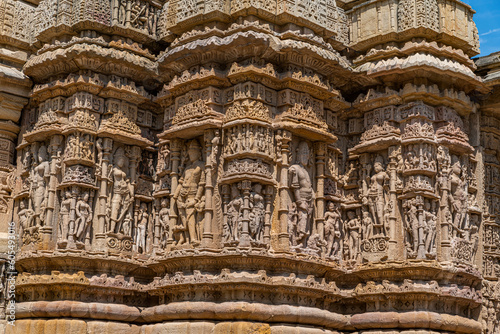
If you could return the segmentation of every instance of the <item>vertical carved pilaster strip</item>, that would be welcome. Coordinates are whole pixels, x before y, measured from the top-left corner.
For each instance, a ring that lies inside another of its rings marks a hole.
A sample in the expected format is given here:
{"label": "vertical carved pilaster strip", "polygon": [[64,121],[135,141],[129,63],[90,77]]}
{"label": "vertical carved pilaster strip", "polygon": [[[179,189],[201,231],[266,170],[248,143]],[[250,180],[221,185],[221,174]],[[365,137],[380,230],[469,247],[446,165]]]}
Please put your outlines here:
{"label": "vertical carved pilaster strip", "polygon": [[228,204],[230,200],[230,186],[226,184],[223,184],[221,188],[222,197],[223,201],[223,219],[222,226],[223,234],[222,239],[223,243],[226,242],[231,241],[232,233],[228,225],[229,224],[228,219]]}
{"label": "vertical carved pilaster strip", "polygon": [[125,25],[128,29],[131,25],[131,14],[132,0],[125,0],[127,1],[126,8],[126,14]]}
{"label": "vertical carved pilaster strip", "polygon": [[440,167],[445,169],[442,171],[444,179],[441,185],[441,190],[442,192],[440,202],[440,219],[441,229],[440,233],[441,249],[441,261],[446,261],[450,260],[451,256],[451,242],[449,238],[450,226],[447,216],[449,209],[448,203],[449,199],[450,182],[448,178],[449,176],[449,171],[448,166],[444,166]]}
{"label": "vertical carved pilaster strip", "polygon": [[216,136],[215,130],[209,130],[205,131],[204,135],[206,150],[206,160],[205,171],[206,175],[205,196],[205,211],[203,228],[202,243],[202,247],[206,247],[210,246],[213,242],[212,224],[213,222],[213,197],[214,187],[212,178],[213,174],[214,158],[213,150],[217,151],[217,147],[213,147],[214,142],[213,141]]}
{"label": "vertical carved pilaster strip", "polygon": [[250,192],[252,188],[251,185],[251,181],[245,180],[241,182],[244,203],[243,206],[243,216],[241,221],[242,223],[242,229],[240,237],[240,241],[239,246],[242,247],[250,247],[249,225],[250,201]]}
{"label": "vertical carved pilaster strip", "polygon": [[426,224],[424,221],[425,217],[424,216],[424,198],[421,196],[417,196],[416,199],[418,218],[418,246],[417,259],[425,259],[426,257],[425,242],[425,234],[424,227]]}
{"label": "vertical carved pilaster strip", "polygon": [[[141,155],[141,148],[137,146],[133,146],[131,149],[129,158],[130,160],[129,168],[130,182],[130,187],[132,187],[131,193],[133,197],[130,200],[136,205],[129,205],[128,211],[131,216],[134,214],[135,221],[139,224],[139,220],[142,219],[142,215],[139,219],[138,215],[139,211],[138,209],[141,204],[139,198],[134,201],[135,193],[135,189],[137,185],[138,176],[137,174],[138,166]],[[145,245],[143,252],[150,252],[150,245]],[[149,224],[146,227],[146,233],[152,233],[152,231],[147,229]],[[136,244],[138,241],[136,239]],[[138,247],[137,245],[134,246]]]}
{"label": "vertical carved pilaster strip", "polygon": [[109,172],[108,169],[110,161],[110,156],[113,145],[113,140],[109,138],[104,138],[102,148],[102,158],[101,175],[97,177],[101,179],[98,200],[98,218],[97,225],[95,228],[96,233],[95,238],[96,241],[95,244],[96,249],[100,250],[104,250],[105,244],[106,223],[107,203],[108,196],[107,191],[108,181],[109,183],[108,176]]}
{"label": "vertical carved pilaster strip", "polygon": [[264,233],[263,240],[266,245],[270,245],[270,241],[271,219],[272,214],[271,210],[272,200],[272,196],[274,192],[274,187],[272,186],[267,186],[265,189],[265,194],[264,192],[265,200],[265,214]]}
{"label": "vertical carved pilaster strip", "polygon": [[324,224],[325,202],[324,194],[325,172],[325,157],[327,148],[326,144],[321,142],[315,143],[316,165],[316,212],[315,216],[316,224],[316,233],[318,233],[320,237],[320,240],[324,240]]}
{"label": "vertical carved pilaster strip", "polygon": [[280,199],[279,214],[279,223],[280,221],[278,240],[279,238],[279,249],[286,252],[289,248],[288,221],[288,206],[290,201],[288,192],[289,184],[288,179],[289,159],[290,147],[289,147],[292,137],[291,133],[289,131],[283,130],[281,134],[281,157],[280,176],[279,195]]}
{"label": "vertical carved pilaster strip", "polygon": [[153,237],[154,235],[153,243],[153,247],[155,248],[159,248],[160,242],[160,219],[159,210],[156,208],[161,208],[161,203],[160,199],[156,198],[153,202],[153,216],[154,226]]}
{"label": "vertical carved pilaster strip", "polygon": [[392,204],[392,209],[390,213],[389,220],[389,240],[388,259],[391,260],[398,258],[397,249],[397,240],[401,240],[405,237],[402,236],[403,233],[401,228],[397,224],[397,212],[398,208],[397,195],[397,173],[398,157],[401,153],[401,148],[396,146],[389,147],[389,163],[388,165],[390,180],[389,188],[390,200]]}
{"label": "vertical carved pilaster strip", "polygon": [[[178,185],[179,176],[180,154],[181,156],[182,141],[178,139],[171,140],[171,171],[170,175],[171,179],[171,196],[174,193]],[[177,222],[178,217],[175,210],[175,201],[171,197],[170,204],[170,230],[171,232],[167,241],[167,249],[169,249],[174,241],[172,232]]]}
{"label": "vertical carved pilaster strip", "polygon": [[71,199],[69,217],[69,222],[68,241],[67,248],[70,249],[76,249],[75,238],[76,230],[75,232],[76,211],[76,207],[79,190],[77,186],[73,186],[71,192]]}
{"label": "vertical carved pilaster strip", "polygon": [[118,23],[119,9],[119,1],[121,0],[113,0],[112,3],[112,24],[115,25]]}

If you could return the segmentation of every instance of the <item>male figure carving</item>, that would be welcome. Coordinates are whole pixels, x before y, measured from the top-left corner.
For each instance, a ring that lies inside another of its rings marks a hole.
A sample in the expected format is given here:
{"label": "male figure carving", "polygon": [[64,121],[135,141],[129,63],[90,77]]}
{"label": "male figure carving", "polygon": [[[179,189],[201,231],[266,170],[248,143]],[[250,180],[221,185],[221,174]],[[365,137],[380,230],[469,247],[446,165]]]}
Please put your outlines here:
{"label": "male figure carving", "polygon": [[44,220],[44,212],[47,200],[47,186],[49,182],[50,174],[50,165],[47,156],[47,151],[45,146],[41,146],[38,152],[38,165],[34,168],[32,176],[31,175],[32,183],[31,198],[33,202],[34,214],[36,226],[41,226]]}
{"label": "male figure carving", "polygon": [[290,178],[293,201],[295,202],[297,210],[297,233],[296,240],[297,244],[302,244],[305,248],[306,244],[307,238],[310,235],[315,196],[310,176],[307,167],[309,163],[310,150],[307,142],[303,141],[299,143],[297,154],[297,163],[291,166],[289,170],[290,174]]}
{"label": "male figure carving", "polygon": [[110,225],[109,232],[116,233],[117,223],[120,223],[124,218],[133,200],[134,194],[133,187],[127,178],[127,174],[124,169],[126,163],[126,159],[123,148],[119,148],[115,153],[116,167],[111,168],[109,177],[113,183],[111,202]]}
{"label": "male figure carving", "polygon": [[201,147],[196,139],[190,142],[188,146],[188,154],[189,160],[176,189],[173,198],[176,202],[177,208],[179,212],[181,226],[176,226],[176,229],[181,229],[185,233],[178,233],[178,238],[174,244],[182,244],[186,242],[191,243],[199,243],[201,239],[201,231],[200,222],[198,219],[198,211],[200,211],[200,206],[198,205],[202,198],[204,191],[205,180],[204,165],[201,159]]}

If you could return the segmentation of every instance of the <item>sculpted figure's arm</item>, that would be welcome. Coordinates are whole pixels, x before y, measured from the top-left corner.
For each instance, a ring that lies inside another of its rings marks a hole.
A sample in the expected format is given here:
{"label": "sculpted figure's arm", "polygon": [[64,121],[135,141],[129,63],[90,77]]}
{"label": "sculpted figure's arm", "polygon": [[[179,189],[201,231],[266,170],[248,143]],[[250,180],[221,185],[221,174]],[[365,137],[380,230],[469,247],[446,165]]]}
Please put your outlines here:
{"label": "sculpted figure's arm", "polygon": [[82,214],[80,210],[81,206],[83,205],[81,201],[78,201],[78,202],[75,209],[76,211],[76,213],[77,217],[81,217],[82,215]]}
{"label": "sculpted figure's arm", "polygon": [[184,182],[184,177],[181,177],[179,181],[178,180],[178,184],[173,195],[173,199],[176,200],[179,196],[180,192]]}
{"label": "sculpted figure's arm", "polygon": [[198,203],[201,199],[203,195],[206,181],[205,180],[206,176],[204,170],[203,172],[203,168],[199,167],[200,169],[200,181],[199,181],[197,193],[195,199],[196,203]]}
{"label": "sculpted figure's arm", "polygon": [[292,188],[296,202],[297,201],[300,199],[300,186],[298,177],[296,169],[292,166],[289,170],[290,178],[290,187]]}
{"label": "sculpted figure's arm", "polygon": [[93,214],[92,206],[89,204],[87,204],[89,212],[89,215],[88,220],[92,220]]}

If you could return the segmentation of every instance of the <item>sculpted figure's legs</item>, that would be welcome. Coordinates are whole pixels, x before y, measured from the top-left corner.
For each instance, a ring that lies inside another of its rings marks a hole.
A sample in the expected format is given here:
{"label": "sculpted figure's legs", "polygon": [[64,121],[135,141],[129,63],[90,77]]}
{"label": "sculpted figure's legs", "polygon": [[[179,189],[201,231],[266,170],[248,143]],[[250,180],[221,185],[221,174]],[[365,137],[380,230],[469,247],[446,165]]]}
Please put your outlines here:
{"label": "sculpted figure's legs", "polygon": [[110,222],[111,224],[109,231],[110,232],[114,233],[115,231],[116,225],[119,215],[120,208],[122,201],[122,196],[119,194],[115,194],[112,199],[111,208]]}
{"label": "sculpted figure's legs", "polygon": [[186,208],[186,212],[187,218],[186,216],[188,232],[189,234],[187,238],[189,242],[198,241],[200,240],[197,240],[196,217],[196,211],[193,204]]}

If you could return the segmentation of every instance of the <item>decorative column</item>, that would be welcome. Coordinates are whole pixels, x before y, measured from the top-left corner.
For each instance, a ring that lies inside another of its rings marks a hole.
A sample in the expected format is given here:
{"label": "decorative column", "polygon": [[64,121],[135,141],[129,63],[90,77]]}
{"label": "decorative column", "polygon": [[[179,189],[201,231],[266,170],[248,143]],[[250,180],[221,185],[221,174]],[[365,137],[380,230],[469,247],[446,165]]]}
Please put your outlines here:
{"label": "decorative column", "polygon": [[446,165],[440,166],[441,180],[441,188],[440,211],[440,217],[441,233],[440,237],[441,245],[441,250],[440,254],[441,258],[441,261],[447,261],[451,260],[451,242],[449,237],[450,233],[450,223],[448,219],[448,214],[452,214],[449,211],[449,203],[448,205],[450,187],[449,174],[449,166]]}
{"label": "decorative column", "polygon": [[[170,175],[171,179],[171,188],[170,211],[170,231],[173,231],[173,229],[177,223],[178,217],[175,210],[175,202],[172,197],[174,192],[178,185],[179,175],[180,156],[181,152],[182,145],[182,141],[178,139],[171,140],[171,171]],[[167,241],[167,248],[168,250],[174,242],[173,235],[171,232]]]}
{"label": "decorative column", "polygon": [[288,192],[289,184],[288,176],[290,147],[289,146],[292,139],[291,131],[282,130],[280,138],[276,140],[282,142],[277,144],[281,147],[281,156],[280,175],[279,194],[280,198],[279,217],[280,225],[278,239],[279,237],[279,249],[286,252],[289,248],[288,219],[288,206],[290,201]]}
{"label": "decorative column", "polygon": [[245,248],[250,247],[249,224],[250,200],[250,192],[252,188],[251,185],[251,181],[247,180],[243,180],[241,184],[243,195],[243,217],[241,221],[242,223],[242,229],[240,237],[240,241],[239,246]]}
{"label": "decorative column", "polygon": [[75,232],[76,234],[75,228],[76,212],[76,208],[77,200],[79,192],[79,188],[77,186],[73,186],[71,190],[71,199],[69,217],[68,243],[67,246],[68,249],[76,249],[75,238]]}
{"label": "decorative column", "polygon": [[270,243],[271,218],[272,214],[271,208],[272,202],[272,196],[274,192],[274,187],[269,185],[265,189],[265,194],[264,192],[265,200],[265,218],[264,233],[263,240],[266,245],[269,245]]}
{"label": "decorative column", "polygon": [[426,259],[425,240],[424,228],[425,224],[424,219],[425,219],[424,214],[424,198],[421,196],[417,196],[416,199],[417,210],[418,216],[418,246],[417,259]]}
{"label": "decorative column", "polygon": [[389,188],[390,199],[389,199],[392,204],[392,210],[390,211],[389,222],[389,240],[388,259],[393,260],[397,258],[397,244],[399,228],[398,230],[396,230],[397,220],[397,212],[398,208],[397,201],[397,170],[398,158],[400,158],[401,152],[401,148],[396,146],[391,146],[389,149],[389,159],[388,168],[390,177],[390,181]]}
{"label": "decorative column", "polygon": [[324,240],[324,224],[325,202],[324,190],[325,176],[325,165],[326,143],[320,142],[316,142],[314,146],[315,146],[316,161],[316,213],[315,217],[316,223],[316,233],[318,233],[320,237],[320,240]]}
{"label": "decorative column", "polygon": [[101,179],[98,199],[99,203],[98,208],[98,219],[97,224],[95,227],[95,248],[100,251],[104,250],[106,239],[105,235],[106,231],[106,225],[107,203],[108,196],[107,191],[107,186],[109,181],[108,176],[109,172],[108,169],[110,161],[110,155],[113,145],[113,140],[109,138],[103,138],[102,151],[102,158],[101,175],[97,176]]}
{"label": "decorative column", "polygon": [[213,195],[214,189],[212,177],[213,173],[214,160],[216,159],[215,154],[217,150],[218,137],[214,130],[206,130],[204,135],[206,150],[206,158],[205,173],[206,177],[205,194],[205,210],[202,241],[202,247],[209,247],[213,242],[212,224],[213,220]]}
{"label": "decorative column", "polygon": [[154,231],[154,235],[153,246],[155,249],[160,247],[160,235],[161,231],[160,222],[160,218],[159,211],[154,208],[161,208],[161,199],[156,198],[153,202],[154,203],[153,207],[153,211]]}

